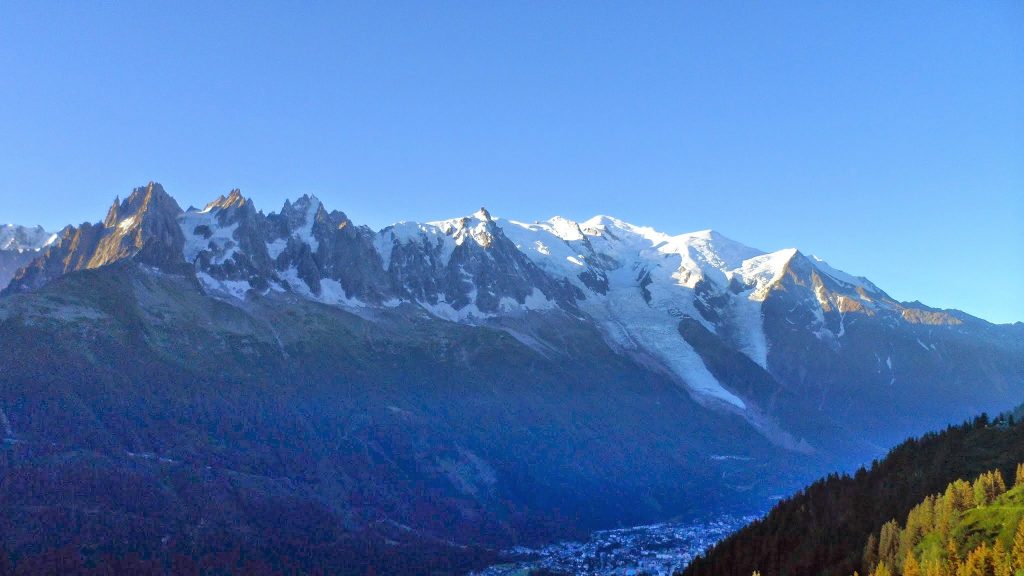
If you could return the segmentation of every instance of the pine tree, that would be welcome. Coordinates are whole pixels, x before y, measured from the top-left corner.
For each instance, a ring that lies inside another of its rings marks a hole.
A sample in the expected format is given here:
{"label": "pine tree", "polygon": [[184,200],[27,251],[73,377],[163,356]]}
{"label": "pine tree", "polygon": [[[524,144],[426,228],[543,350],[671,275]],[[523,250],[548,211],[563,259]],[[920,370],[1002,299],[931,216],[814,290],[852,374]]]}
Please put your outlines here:
{"label": "pine tree", "polygon": [[1015,475],[1014,486],[1021,486],[1024,481],[1024,463],[1019,463],[1017,466]]}
{"label": "pine tree", "polygon": [[994,470],[992,474],[995,492],[995,497],[993,500],[1004,494],[1007,490],[1007,487],[1001,472],[1000,470]]}
{"label": "pine tree", "polygon": [[940,560],[931,559],[922,562],[922,572],[923,576],[947,576],[947,573],[943,564]]}
{"label": "pine tree", "polygon": [[946,550],[946,555],[947,567],[946,571],[950,576],[954,576],[957,572],[960,561],[957,545],[953,539],[949,538],[947,541]]}
{"label": "pine tree", "polygon": [[992,558],[993,572],[994,576],[1013,576],[1013,571],[1011,563],[1011,557],[1006,551],[1001,541],[997,539],[992,551]]}
{"label": "pine tree", "polygon": [[905,551],[913,550],[924,536],[932,530],[935,523],[934,519],[937,496],[928,496],[908,513],[904,528],[900,538],[900,550]]}
{"label": "pine tree", "polygon": [[1011,552],[1012,560],[1014,569],[1019,571],[1024,570],[1024,521],[1023,519],[1017,527]]}
{"label": "pine tree", "polygon": [[862,561],[862,568],[868,571],[873,567],[877,565],[879,559],[878,550],[878,539],[873,532],[869,536],[863,552]]}
{"label": "pine tree", "polygon": [[903,576],[922,576],[920,566],[912,551],[908,551],[903,562]]}
{"label": "pine tree", "polygon": [[892,571],[888,567],[885,561],[880,561],[871,575],[876,576],[893,576]]}
{"label": "pine tree", "polygon": [[878,554],[880,562],[884,562],[887,566],[896,566],[900,557],[900,537],[901,531],[898,523],[894,520],[891,520],[882,526],[879,538],[879,547]]}
{"label": "pine tree", "polygon": [[953,506],[954,495],[952,485],[946,488],[945,493],[937,497],[934,517],[935,529],[939,532],[943,539],[947,538],[953,526],[954,513]]}
{"label": "pine tree", "polygon": [[991,573],[991,555],[987,543],[983,543],[969,553],[966,559],[958,568],[955,576],[989,576]]}
{"label": "pine tree", "polygon": [[992,481],[990,474],[986,472],[977,477],[972,486],[975,505],[982,506],[991,503],[991,496],[993,492]]}
{"label": "pine tree", "polygon": [[945,497],[950,510],[954,515],[970,508],[974,507],[975,503],[973,487],[971,483],[964,480],[957,480],[947,486]]}

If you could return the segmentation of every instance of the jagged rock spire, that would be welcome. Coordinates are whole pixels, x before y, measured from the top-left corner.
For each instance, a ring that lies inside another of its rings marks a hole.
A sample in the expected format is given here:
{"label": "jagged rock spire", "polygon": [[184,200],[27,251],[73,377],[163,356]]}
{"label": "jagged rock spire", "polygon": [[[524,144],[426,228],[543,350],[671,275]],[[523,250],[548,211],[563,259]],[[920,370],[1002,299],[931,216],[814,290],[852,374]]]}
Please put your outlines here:
{"label": "jagged rock spire", "polygon": [[136,187],[126,199],[115,198],[102,224],[84,224],[66,229],[60,234],[61,241],[50,248],[44,256],[16,274],[9,290],[28,290],[41,286],[62,275],[72,271],[105,266],[127,258],[170,271],[183,262],[184,239],[176,219],[183,212],[176,201],[157,182],[149,182],[146,186]]}
{"label": "jagged rock spire", "polygon": [[227,196],[222,195],[213,201],[207,204],[203,211],[208,211],[214,208],[226,208],[239,207],[251,202],[251,201],[244,197],[239,189],[237,188],[231,190]]}
{"label": "jagged rock spire", "polygon": [[119,208],[121,201],[119,195],[114,197],[115,198],[103,222],[104,227],[109,228],[115,226],[118,220]]}

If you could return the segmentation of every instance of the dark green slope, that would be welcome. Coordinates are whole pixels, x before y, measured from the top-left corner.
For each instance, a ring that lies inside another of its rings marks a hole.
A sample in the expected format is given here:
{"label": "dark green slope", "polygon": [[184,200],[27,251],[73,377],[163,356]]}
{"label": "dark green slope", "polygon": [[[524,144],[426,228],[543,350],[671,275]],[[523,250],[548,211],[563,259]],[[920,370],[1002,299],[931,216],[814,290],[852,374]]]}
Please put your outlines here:
{"label": "dark green slope", "polygon": [[763,519],[750,525],[717,545],[705,557],[696,559],[684,572],[684,576],[742,575],[760,571],[764,576],[801,575],[824,575],[847,576],[857,569],[862,574],[869,572],[859,564],[868,535],[893,518],[905,518],[910,509],[927,496],[942,491],[951,482],[960,478],[972,478],[988,470],[998,469],[1012,479],[1015,466],[1024,459],[1024,424],[991,423],[983,416],[973,422],[904,442],[868,470],[861,469],[853,476],[830,476],[811,485],[778,505]]}

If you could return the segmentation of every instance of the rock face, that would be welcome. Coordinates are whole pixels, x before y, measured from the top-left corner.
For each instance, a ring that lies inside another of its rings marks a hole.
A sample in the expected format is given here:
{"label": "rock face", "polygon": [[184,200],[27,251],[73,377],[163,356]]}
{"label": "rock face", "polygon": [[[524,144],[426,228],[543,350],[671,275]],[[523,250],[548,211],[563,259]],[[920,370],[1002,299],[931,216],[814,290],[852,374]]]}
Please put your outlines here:
{"label": "rock face", "polygon": [[45,250],[42,257],[18,272],[8,288],[15,290],[28,290],[42,286],[56,278],[73,271],[97,268],[127,259],[167,270],[178,268],[183,262],[182,256],[184,241],[178,222],[181,210],[176,201],[166,193],[159,184],[151,183],[145,187],[135,188],[125,201],[115,200],[102,223],[94,224],[84,223],[78,227],[68,226],[61,231],[53,245]]}
{"label": "rock face", "polygon": [[[137,532],[189,533],[206,547],[222,541],[253,543],[246,534],[271,532],[284,540],[313,529],[302,522],[262,528],[265,517],[222,502],[250,502],[264,512],[302,503],[343,539],[356,532],[394,540],[400,532],[426,542],[507,544],[618,524],[763,505],[766,497],[793,488],[814,474],[863,462],[906,435],[1016,404],[1024,390],[1024,325],[996,326],[959,312],[894,301],[880,287],[791,249],[766,254],[709,231],[672,236],[603,216],[579,223],[560,218],[529,224],[493,218],[484,208],[467,217],[429,223],[399,223],[375,232],[307,195],[265,215],[236,189],[200,209],[182,210],[156,183],[113,204],[104,222],[68,228],[17,275],[0,300],[0,341],[19,343],[0,350],[0,402],[22,455],[5,463],[33,482],[97,469],[131,478],[132,491],[163,487]],[[128,514],[120,498],[40,503],[35,493],[8,485],[6,497],[25,507],[96,506]],[[200,475],[199,486],[228,486],[227,492],[188,491],[171,480],[182,470]],[[204,533],[189,509],[222,523]],[[63,458],[32,452],[27,446],[49,446]]]}
{"label": "rock face", "polygon": [[[957,311],[934,310],[918,303],[899,303],[866,279],[852,276],[791,248],[766,254],[709,231],[672,236],[603,216],[579,223],[560,218],[532,224],[494,219],[483,207],[471,216],[430,223],[400,223],[375,232],[307,195],[285,204],[279,213],[263,214],[236,189],[199,209],[183,212],[159,184],[152,183],[115,202],[103,222],[66,228],[39,257],[16,276],[7,292],[32,291],[72,271],[97,268],[125,260],[195,277],[209,295],[237,302],[273,293],[289,294],[362,313],[400,308],[442,320],[501,327],[540,346],[558,348],[560,343],[527,335],[537,331],[525,317],[558,313],[595,329],[615,352],[643,360],[671,375],[698,403],[736,411],[761,429],[776,429],[779,391],[792,392],[796,411],[814,411],[861,436],[882,447],[913,431],[947,422],[951,405],[957,417],[1011,403],[1022,387],[1021,326],[994,326]],[[745,357],[755,366],[739,380],[711,366],[724,349]],[[762,394],[745,394],[752,380],[769,383]]]}

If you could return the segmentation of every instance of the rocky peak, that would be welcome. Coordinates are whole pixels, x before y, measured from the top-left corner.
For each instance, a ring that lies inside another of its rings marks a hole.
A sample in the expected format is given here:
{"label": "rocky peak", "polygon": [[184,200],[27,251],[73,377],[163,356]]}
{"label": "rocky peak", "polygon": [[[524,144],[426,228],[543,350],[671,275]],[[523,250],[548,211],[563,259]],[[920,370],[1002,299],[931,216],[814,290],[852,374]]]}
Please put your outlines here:
{"label": "rocky peak", "polygon": [[484,208],[482,208],[470,216],[430,223],[447,235],[454,239],[456,246],[461,246],[469,239],[473,240],[476,245],[486,249],[491,247],[497,237],[503,236],[501,229],[491,217],[490,213]]}
{"label": "rocky peak", "polygon": [[319,213],[324,208],[322,202],[315,196],[306,194],[293,201],[287,200],[282,208],[280,215],[284,217],[288,222],[291,228],[297,228],[303,225],[311,225]]}
{"label": "rocky peak", "polygon": [[245,198],[241,193],[240,189],[235,188],[226,196],[222,195],[205,206],[204,211],[209,211],[213,209],[225,209],[245,206],[252,204],[251,200]]}
{"label": "rocky peak", "polygon": [[152,221],[171,219],[176,218],[182,211],[176,201],[168,194],[164,190],[159,183],[151,182],[146,186],[135,188],[129,196],[122,201],[120,197],[116,197],[103,222],[104,228],[111,228],[132,229],[138,227],[144,219]]}
{"label": "rocky peak", "polygon": [[243,228],[259,227],[258,221],[263,219],[258,215],[254,204],[251,199],[244,197],[238,189],[234,189],[226,196],[220,196],[215,200],[207,205],[201,213],[206,214],[211,214],[221,226],[239,225]]}
{"label": "rocky peak", "polygon": [[16,273],[8,290],[28,290],[39,287],[68,272],[108,265],[124,259],[130,259],[163,269],[174,269],[183,262],[184,239],[177,222],[181,209],[175,200],[166,193],[158,183],[150,182],[147,186],[135,188],[126,199],[116,198],[102,224],[85,223],[77,227],[68,227],[60,233],[60,240],[29,266]]}
{"label": "rocky peak", "polygon": [[176,216],[183,211],[174,198],[169,195],[158,182],[150,182],[147,186],[135,188],[121,206],[119,211],[123,214],[127,211],[134,213],[141,213],[149,215]]}
{"label": "rocky peak", "polygon": [[489,212],[486,208],[482,207],[472,215],[472,217],[483,221],[491,221],[491,216]]}
{"label": "rocky peak", "polygon": [[119,194],[114,200],[113,203],[109,209],[107,214],[103,221],[103,226],[107,228],[111,228],[115,226],[119,220],[119,214],[121,202]]}
{"label": "rocky peak", "polygon": [[104,222],[105,231],[88,262],[87,267],[96,268],[124,258],[134,258],[154,266],[165,267],[180,262],[184,241],[176,219],[182,211],[179,205],[158,183],[150,182],[146,187],[136,187],[127,198],[119,203],[115,200]]}

